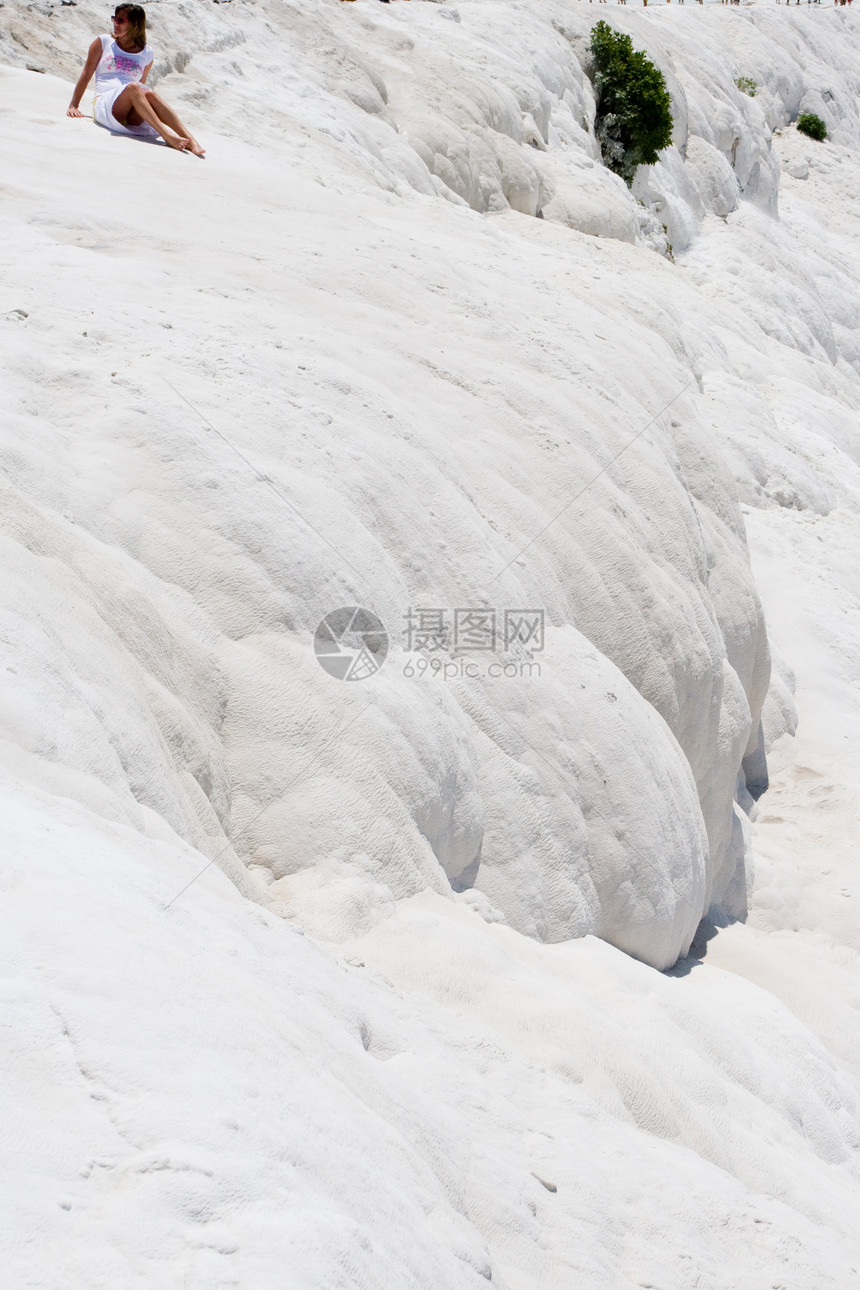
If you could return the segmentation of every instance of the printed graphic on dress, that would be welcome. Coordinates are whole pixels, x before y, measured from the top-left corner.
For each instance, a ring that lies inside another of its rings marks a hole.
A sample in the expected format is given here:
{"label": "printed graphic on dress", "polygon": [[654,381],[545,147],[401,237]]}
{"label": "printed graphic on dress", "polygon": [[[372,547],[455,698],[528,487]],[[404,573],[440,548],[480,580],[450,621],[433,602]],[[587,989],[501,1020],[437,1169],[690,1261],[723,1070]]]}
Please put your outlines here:
{"label": "printed graphic on dress", "polygon": [[108,53],[102,61],[100,70],[106,73],[115,72],[130,76],[134,79],[141,79],[142,69],[139,62],[134,58],[117,54]]}

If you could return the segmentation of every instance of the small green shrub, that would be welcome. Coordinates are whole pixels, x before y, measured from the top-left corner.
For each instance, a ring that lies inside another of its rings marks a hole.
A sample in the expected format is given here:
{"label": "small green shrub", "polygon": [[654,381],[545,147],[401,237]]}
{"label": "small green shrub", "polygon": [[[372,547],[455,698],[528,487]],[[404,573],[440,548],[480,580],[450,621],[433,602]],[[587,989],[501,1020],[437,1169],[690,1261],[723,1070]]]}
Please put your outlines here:
{"label": "small green shrub", "polygon": [[742,76],[735,79],[735,85],[740,91],[751,97],[755,97],[757,88],[757,83],[751,78]]}
{"label": "small green shrub", "polygon": [[594,81],[597,103],[596,131],[605,165],[623,178],[630,187],[638,165],[654,164],[658,159],[658,153],[671,142],[673,122],[670,98],[663,75],[642,51],[634,51],[630,36],[615,31],[604,21],[599,21],[592,30],[590,46],[594,61]]}
{"label": "small green shrub", "polygon": [[827,130],[825,122],[816,114],[809,113],[800,115],[797,121],[797,129],[802,133],[815,140],[821,141],[827,138]]}

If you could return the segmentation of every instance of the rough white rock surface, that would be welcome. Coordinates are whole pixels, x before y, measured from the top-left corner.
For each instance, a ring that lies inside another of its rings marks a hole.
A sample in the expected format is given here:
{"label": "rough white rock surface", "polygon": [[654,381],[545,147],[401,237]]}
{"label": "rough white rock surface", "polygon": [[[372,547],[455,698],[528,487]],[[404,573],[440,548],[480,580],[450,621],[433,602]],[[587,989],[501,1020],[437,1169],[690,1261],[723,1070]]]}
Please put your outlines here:
{"label": "rough white rock surface", "polygon": [[[9,411],[3,432],[3,740],[10,916],[8,996],[23,1124],[8,1155],[20,1284],[153,1285],[284,1284],[370,1286],[753,1286],[848,1287],[857,1264],[856,921],[850,882],[851,776],[858,744],[856,551],[860,386],[857,40],[850,13],[688,7],[641,11],[464,0],[456,11],[428,4],[267,3],[221,6],[158,4],[149,12],[159,86],[209,147],[205,164],[63,118],[80,57],[103,20],[95,7],[5,6],[0,41],[5,163],[3,349]],[[666,71],[677,115],[674,146],[628,190],[600,164],[584,57],[596,14],[623,25]],[[516,675],[416,673],[402,621],[414,606],[544,609],[547,646]],[[351,686],[331,679],[313,657],[313,632],[325,613],[352,603],[370,606],[389,628],[392,650],[376,676]],[[774,741],[781,774],[755,889],[750,819]],[[813,717],[808,776],[789,766],[778,739],[794,727],[791,668]],[[723,925],[750,910],[751,926],[723,929],[707,947],[719,963],[657,975],[687,952],[703,913]],[[746,528],[783,657],[774,684]],[[816,146],[788,124],[813,103],[833,140]],[[819,800],[831,811],[825,846],[835,879],[821,884]]]}

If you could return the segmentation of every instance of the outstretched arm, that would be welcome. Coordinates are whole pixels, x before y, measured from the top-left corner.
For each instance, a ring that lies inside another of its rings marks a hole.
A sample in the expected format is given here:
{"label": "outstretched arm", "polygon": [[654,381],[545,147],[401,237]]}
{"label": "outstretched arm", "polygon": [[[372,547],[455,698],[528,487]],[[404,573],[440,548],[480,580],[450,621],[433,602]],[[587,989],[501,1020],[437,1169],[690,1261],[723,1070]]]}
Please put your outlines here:
{"label": "outstretched arm", "polygon": [[79,110],[80,101],[100,61],[102,53],[102,47],[100,38],[96,38],[90,46],[85,64],[81,74],[75,86],[73,94],[67,113],[69,117],[81,118],[84,114]]}

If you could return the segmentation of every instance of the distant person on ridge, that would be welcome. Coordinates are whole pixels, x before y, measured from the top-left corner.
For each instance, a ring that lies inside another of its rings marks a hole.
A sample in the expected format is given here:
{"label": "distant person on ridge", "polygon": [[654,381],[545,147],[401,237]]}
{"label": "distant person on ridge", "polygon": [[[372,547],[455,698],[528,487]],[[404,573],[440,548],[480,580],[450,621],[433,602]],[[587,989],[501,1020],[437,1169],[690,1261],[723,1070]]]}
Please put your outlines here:
{"label": "distant person on ridge", "polygon": [[85,65],[76,85],[67,113],[69,117],[82,118],[84,114],[79,109],[80,101],[94,73],[96,78],[93,117],[98,124],[115,133],[151,138],[157,133],[172,148],[202,157],[204,150],[162,98],[145,84],[153,63],[153,50],[146,44],[146,16],[143,8],[136,4],[119,4],[113,18],[113,37],[102,33],[90,46]]}

